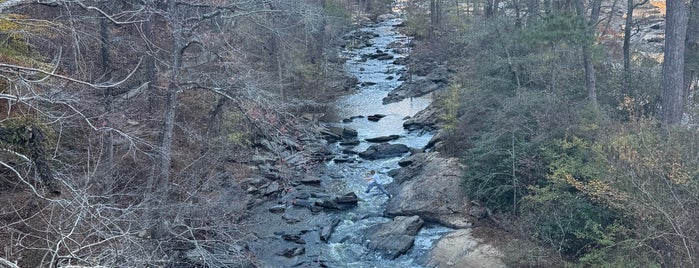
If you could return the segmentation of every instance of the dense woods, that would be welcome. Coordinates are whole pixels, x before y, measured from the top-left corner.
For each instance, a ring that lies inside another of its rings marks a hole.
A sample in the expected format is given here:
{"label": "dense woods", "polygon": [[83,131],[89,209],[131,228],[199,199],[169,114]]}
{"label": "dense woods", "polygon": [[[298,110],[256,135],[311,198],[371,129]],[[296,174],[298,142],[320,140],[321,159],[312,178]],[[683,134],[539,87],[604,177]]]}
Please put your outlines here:
{"label": "dense woods", "polygon": [[[448,151],[463,158],[469,172],[463,181],[468,194],[494,210],[493,220],[520,238],[531,238],[539,247],[513,242],[504,253],[512,266],[542,267],[568,265],[572,267],[692,267],[697,265],[698,241],[696,225],[698,200],[696,105],[696,49],[697,1],[672,1],[662,2],[606,1],[424,1],[422,6],[416,4],[408,23],[409,30],[429,43],[427,50],[434,59],[446,63],[454,72],[452,84],[439,101],[446,126],[450,133]],[[659,39],[647,38],[648,29],[658,29]],[[435,14],[418,16],[428,5]],[[664,49],[653,47],[660,41]],[[421,27],[428,21],[431,27]]]}
{"label": "dense woods", "polygon": [[[66,265],[121,267],[169,266],[193,268],[192,257],[172,252],[198,252],[199,265],[214,267],[255,267],[255,259],[243,248],[246,234],[240,224],[250,200],[237,184],[256,171],[248,168],[260,151],[279,160],[278,170],[289,166],[282,159],[295,159],[295,166],[308,170],[325,160],[316,145],[303,143],[316,135],[307,119],[322,111],[334,96],[346,94],[351,86],[336,81],[343,76],[340,41],[357,15],[386,12],[386,0],[97,0],[61,1],[0,0],[0,234],[0,244],[5,247],[1,260],[19,261],[19,267],[58,267]],[[406,3],[404,30],[416,39],[415,58],[446,64],[451,74],[449,85],[435,97],[447,145],[438,150],[462,159],[468,171],[462,183],[470,198],[492,210],[489,222],[514,236],[503,249],[506,261],[513,267],[690,267],[699,266],[699,149],[697,92],[699,75],[699,1],[537,0],[410,0]],[[288,178],[280,177],[282,188]]]}
{"label": "dense woods", "polygon": [[242,265],[252,261],[239,242],[244,236],[238,226],[248,201],[240,187],[232,187],[251,172],[246,165],[256,150],[278,155],[292,147],[300,166],[312,167],[320,160],[310,154],[313,148],[301,148],[297,143],[308,132],[295,124],[302,113],[315,112],[330,95],[343,93],[347,85],[336,85],[326,78],[341,72],[335,42],[351,23],[347,5],[357,5],[356,1],[125,1],[0,1],[0,58],[0,122],[0,188],[2,192],[1,239],[5,258],[19,262],[20,267],[52,267],[68,265],[105,265],[111,267],[188,266],[186,258],[172,253],[197,247],[203,263],[211,266]]}

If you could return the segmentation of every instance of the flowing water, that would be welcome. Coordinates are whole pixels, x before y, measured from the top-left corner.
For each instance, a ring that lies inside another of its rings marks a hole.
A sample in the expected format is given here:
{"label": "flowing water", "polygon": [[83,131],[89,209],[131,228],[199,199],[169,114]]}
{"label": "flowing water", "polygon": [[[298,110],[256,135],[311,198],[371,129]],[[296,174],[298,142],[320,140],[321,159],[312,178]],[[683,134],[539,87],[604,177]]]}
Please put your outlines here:
{"label": "flowing water", "polygon": [[[339,99],[335,104],[336,110],[334,114],[323,119],[335,126],[351,128],[357,130],[360,144],[350,149],[359,152],[364,151],[370,144],[363,140],[367,138],[397,134],[400,138],[391,142],[403,144],[415,148],[423,148],[432,137],[431,133],[415,133],[404,130],[402,124],[407,116],[413,116],[418,112],[426,108],[432,101],[432,95],[408,99],[395,103],[385,105],[381,102],[388,92],[400,85],[400,72],[406,66],[394,64],[394,60],[405,56],[407,45],[395,50],[388,45],[395,42],[408,43],[410,39],[396,30],[396,26],[402,22],[400,18],[391,18],[358,30],[379,34],[370,41],[374,46],[344,51],[349,59],[346,64],[347,71],[357,77],[362,85],[356,93]],[[381,254],[367,248],[363,236],[368,228],[374,225],[387,222],[392,219],[383,216],[388,198],[375,189],[369,194],[363,193],[366,188],[365,173],[371,169],[377,170],[387,182],[392,180],[385,174],[390,170],[398,168],[398,161],[403,157],[396,157],[370,161],[358,159],[353,163],[336,163],[329,161],[324,172],[334,179],[327,184],[329,192],[336,194],[356,192],[360,199],[359,205],[354,209],[336,214],[340,222],[326,246],[320,250],[329,267],[421,267],[422,260],[435,241],[451,229],[439,226],[424,226],[416,237],[413,247],[405,254],[393,260],[383,258]],[[384,60],[368,59],[364,61],[362,55],[370,55],[378,50],[389,53],[394,59]],[[368,121],[366,115],[382,114],[386,116],[377,122]],[[342,119],[352,118],[358,116],[365,116],[343,123]],[[345,148],[336,144],[335,152],[340,152]]]}

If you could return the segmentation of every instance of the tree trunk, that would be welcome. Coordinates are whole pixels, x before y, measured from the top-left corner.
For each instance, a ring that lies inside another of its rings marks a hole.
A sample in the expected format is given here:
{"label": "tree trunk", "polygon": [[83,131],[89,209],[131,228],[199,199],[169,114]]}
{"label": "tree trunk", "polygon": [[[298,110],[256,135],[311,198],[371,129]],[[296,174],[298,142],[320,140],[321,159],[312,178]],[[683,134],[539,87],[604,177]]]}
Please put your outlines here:
{"label": "tree trunk", "polygon": [[[598,107],[596,91],[596,79],[594,65],[592,59],[591,47],[591,42],[584,42],[582,46],[584,68],[585,70],[585,79],[588,98],[595,111]],[[595,36],[593,27],[599,16],[599,9],[601,5],[601,0],[595,0],[593,3],[593,7],[589,21],[584,14],[585,10],[582,0],[576,0],[575,3],[578,16],[579,16],[586,21],[586,27],[585,32],[589,33],[591,36]]]}
{"label": "tree trunk", "polygon": [[624,79],[624,83],[623,90],[625,95],[631,95],[631,89],[630,80],[631,76],[630,53],[630,45],[631,29],[633,26],[633,11],[635,6],[634,4],[634,0],[627,0],[627,12],[625,20],[624,36],[623,43],[623,57]]}
{"label": "tree trunk", "polygon": [[153,25],[152,22],[152,18],[148,18],[143,24],[143,32],[147,49],[146,54],[144,65],[146,78],[148,81],[147,98],[149,107],[148,107],[150,114],[154,114],[158,109],[159,105],[158,96],[158,90],[156,86],[156,69],[154,53],[155,53],[155,49],[153,49],[152,42],[154,42],[152,30]]}
{"label": "tree trunk", "polygon": [[439,31],[441,28],[441,0],[430,0],[430,21],[431,25],[430,35],[433,36],[435,32]]}
{"label": "tree trunk", "polygon": [[178,91],[178,85],[177,81],[181,70],[184,45],[184,38],[182,34],[182,27],[178,19],[179,12],[177,10],[176,1],[169,1],[168,12],[170,25],[172,28],[173,40],[174,42],[172,60],[170,72],[169,81],[166,98],[164,118],[161,132],[160,153],[159,176],[155,186],[158,191],[165,192],[168,184],[170,173],[172,143],[173,139],[173,132],[175,120]]}
{"label": "tree trunk", "polygon": [[661,113],[661,122],[665,125],[675,125],[680,123],[683,115],[684,77],[684,70],[685,42],[687,30],[688,13],[688,9],[683,0],[667,0],[666,23],[665,31],[666,35],[664,51],[664,57],[662,78],[660,91],[662,108]]}
{"label": "tree trunk", "polygon": [[685,58],[684,87],[685,97],[689,96],[692,83],[699,78],[699,5],[699,0],[692,0],[690,6],[687,33],[685,45]]}
{"label": "tree trunk", "polygon": [[[111,130],[106,130],[103,134],[103,145],[101,169],[101,180],[100,184],[105,185],[111,184],[112,173],[113,169],[113,160],[114,150],[112,132]],[[104,80],[107,81],[111,80],[111,62],[109,54],[109,44],[110,46],[109,35],[110,30],[109,25],[110,23],[107,18],[100,18],[101,58],[104,76]],[[107,87],[103,93],[105,114],[104,119],[104,126],[108,128],[112,128],[113,98],[113,87]]]}
{"label": "tree trunk", "polygon": [[526,18],[525,23],[530,24],[531,24],[538,19],[539,15],[539,9],[540,9],[538,0],[527,0],[527,7]]}

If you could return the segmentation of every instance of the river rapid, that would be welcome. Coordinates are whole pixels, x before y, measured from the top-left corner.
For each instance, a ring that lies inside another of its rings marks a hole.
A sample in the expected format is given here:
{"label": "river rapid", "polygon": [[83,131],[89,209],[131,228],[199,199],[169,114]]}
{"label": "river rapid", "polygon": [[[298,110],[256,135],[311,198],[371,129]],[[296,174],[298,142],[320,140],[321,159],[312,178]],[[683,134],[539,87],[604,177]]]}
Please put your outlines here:
{"label": "river rapid", "polygon": [[[431,94],[384,105],[382,99],[392,90],[401,85],[401,75],[406,67],[396,60],[408,56],[410,39],[396,29],[403,21],[396,15],[383,15],[377,22],[357,29],[351,35],[371,36],[364,42],[372,45],[349,48],[342,52],[347,60],[345,66],[348,73],[357,77],[360,85],[356,92],[338,99],[334,104],[335,109],[321,119],[323,125],[356,130],[359,144],[351,146],[343,146],[336,142],[330,145],[333,155],[345,161],[328,161],[315,172],[322,182],[316,188],[300,185],[292,191],[297,195],[316,196],[320,195],[339,196],[355,192],[358,200],[357,205],[349,209],[314,211],[287,200],[278,203],[285,208],[280,212],[270,212],[274,204],[259,206],[257,211],[252,211],[248,229],[254,230],[255,236],[246,238],[249,249],[262,267],[424,267],[428,253],[436,241],[453,230],[442,226],[427,224],[423,226],[415,237],[414,244],[406,253],[394,258],[389,258],[382,253],[368,247],[367,234],[370,228],[392,220],[384,214],[388,198],[377,189],[365,194],[367,171],[374,169],[378,171],[387,184],[393,180],[387,173],[391,170],[399,168],[398,162],[408,154],[375,160],[365,160],[355,154],[366,150],[371,144],[364,139],[398,134],[399,138],[389,143],[404,144],[412,148],[423,148],[433,136],[430,132],[410,131],[403,129],[403,121],[429,106],[433,99]],[[369,120],[368,115],[385,115],[378,121]],[[331,231],[327,237],[322,236],[329,227]],[[378,53],[384,57],[375,57]]]}
{"label": "river rapid", "polygon": [[[358,138],[362,142],[356,146],[348,148],[336,144],[335,151],[351,150],[361,152],[371,145],[364,139],[382,136],[399,135],[398,139],[390,142],[408,145],[412,148],[423,148],[432,137],[431,133],[409,132],[403,128],[403,120],[426,108],[432,101],[431,94],[384,105],[381,100],[392,90],[401,84],[400,78],[405,66],[393,62],[408,55],[410,38],[398,32],[396,26],[402,23],[402,19],[391,16],[382,16],[383,20],[375,24],[360,28],[360,32],[371,33],[374,37],[369,40],[372,46],[345,51],[347,72],[357,77],[361,86],[356,93],[338,99],[335,104],[335,113],[331,116],[324,118],[335,126],[357,130]],[[327,245],[325,253],[331,267],[423,267],[424,258],[434,242],[452,229],[433,225],[425,225],[416,237],[414,245],[407,253],[392,260],[384,258],[380,253],[374,252],[366,247],[363,235],[370,226],[391,221],[382,215],[388,198],[375,189],[368,194],[363,193],[366,188],[365,173],[372,169],[377,170],[387,183],[391,180],[387,172],[398,167],[398,162],[403,156],[369,161],[357,158],[353,163],[342,163],[328,162],[324,172],[334,179],[328,183],[329,191],[338,195],[350,192],[357,193],[360,199],[359,205],[353,209],[338,215],[341,220]],[[384,60],[367,57],[378,52],[392,55],[391,59]],[[377,122],[368,120],[367,116],[377,114],[386,115]]]}

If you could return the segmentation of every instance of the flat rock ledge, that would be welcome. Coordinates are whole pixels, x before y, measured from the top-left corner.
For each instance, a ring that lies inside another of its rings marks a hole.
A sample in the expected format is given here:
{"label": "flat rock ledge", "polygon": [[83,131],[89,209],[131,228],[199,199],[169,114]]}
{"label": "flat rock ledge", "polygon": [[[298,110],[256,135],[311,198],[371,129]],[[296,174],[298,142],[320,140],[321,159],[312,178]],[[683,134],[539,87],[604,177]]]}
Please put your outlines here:
{"label": "flat rock ledge", "polygon": [[471,229],[458,229],[443,237],[438,241],[430,252],[426,266],[439,268],[444,267],[496,268],[503,268],[507,267],[502,260],[503,255],[498,249],[491,245],[485,244],[479,239],[472,236]]}

